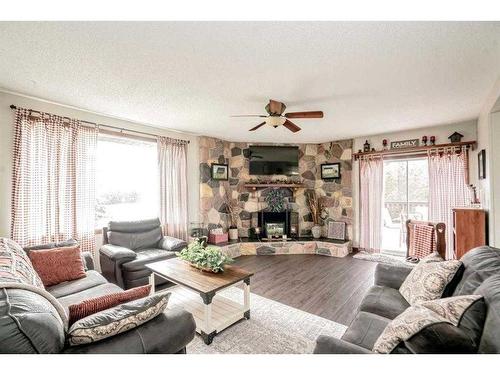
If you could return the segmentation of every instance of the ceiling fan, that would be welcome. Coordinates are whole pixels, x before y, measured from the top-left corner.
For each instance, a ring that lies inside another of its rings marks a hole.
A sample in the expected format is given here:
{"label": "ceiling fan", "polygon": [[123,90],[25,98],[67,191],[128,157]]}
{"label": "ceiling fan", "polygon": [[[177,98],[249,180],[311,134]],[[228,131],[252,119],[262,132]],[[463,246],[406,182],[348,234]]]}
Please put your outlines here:
{"label": "ceiling fan", "polygon": [[271,99],[265,108],[268,115],[235,115],[230,117],[256,117],[265,118],[265,121],[248,130],[250,131],[254,131],[265,125],[271,126],[275,128],[279,126],[284,126],[291,131],[295,133],[302,129],[288,119],[313,118],[323,118],[323,111],[294,112],[291,112],[283,114],[286,108],[285,104]]}

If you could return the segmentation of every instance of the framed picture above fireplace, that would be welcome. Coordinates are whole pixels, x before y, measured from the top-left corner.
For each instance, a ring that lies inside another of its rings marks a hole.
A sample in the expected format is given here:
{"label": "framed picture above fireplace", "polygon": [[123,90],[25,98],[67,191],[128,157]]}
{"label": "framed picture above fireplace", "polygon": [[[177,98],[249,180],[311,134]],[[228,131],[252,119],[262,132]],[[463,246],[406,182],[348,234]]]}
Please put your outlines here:
{"label": "framed picture above fireplace", "polygon": [[211,165],[211,178],[214,180],[228,180],[228,164],[218,164],[214,163],[212,164]]}
{"label": "framed picture above fireplace", "polygon": [[321,164],[321,178],[325,180],[341,179],[340,163],[327,163],[325,164]]}

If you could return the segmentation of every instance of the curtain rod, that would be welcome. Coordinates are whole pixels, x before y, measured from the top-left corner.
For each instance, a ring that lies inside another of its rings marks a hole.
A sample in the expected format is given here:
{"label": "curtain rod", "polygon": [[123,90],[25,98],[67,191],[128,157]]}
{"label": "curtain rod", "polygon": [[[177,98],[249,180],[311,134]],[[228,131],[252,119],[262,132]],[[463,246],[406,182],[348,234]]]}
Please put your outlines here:
{"label": "curtain rod", "polygon": [[[134,130],[122,128],[115,126],[93,122],[91,122],[84,120],[77,120],[81,122],[99,127],[104,127],[117,130],[121,132],[125,131],[127,132],[131,132],[148,136],[157,138],[161,135]],[[42,112],[35,110],[31,109],[27,109],[31,112],[34,113],[42,114]],[[185,142],[189,144],[191,142],[188,140],[175,139],[178,141]],[[12,109],[17,109],[17,106],[12,104],[10,107]],[[65,119],[71,120],[71,118],[64,116],[61,117]],[[166,138],[170,138],[172,137],[168,137]]]}

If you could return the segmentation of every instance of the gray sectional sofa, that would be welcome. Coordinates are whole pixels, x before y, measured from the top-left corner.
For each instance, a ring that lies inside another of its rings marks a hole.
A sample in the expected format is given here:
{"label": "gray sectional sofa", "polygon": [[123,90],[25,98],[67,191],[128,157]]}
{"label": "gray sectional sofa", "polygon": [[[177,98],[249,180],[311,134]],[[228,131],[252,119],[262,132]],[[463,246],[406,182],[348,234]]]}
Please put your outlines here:
{"label": "gray sectional sofa", "polygon": [[[192,314],[180,308],[168,308],[161,314],[150,321],[136,328],[107,339],[89,344],[72,347],[66,344],[64,328],[58,319],[54,318],[59,315],[54,306],[42,296],[29,290],[13,288],[1,288],[0,294],[0,353],[90,353],[94,354],[105,353],[109,354],[154,353],[185,353],[186,346],[195,336],[195,323]],[[45,289],[67,310],[69,305],[80,302],[86,299],[124,290],[108,281],[93,268],[92,258],[86,255],[86,277],[52,286]]]}
{"label": "gray sectional sofa", "polygon": [[[500,353],[500,249],[484,246],[468,252],[462,259],[463,265],[443,293],[443,297],[462,295],[478,294],[484,296],[484,304],[477,305],[478,310],[472,313],[473,318],[465,322],[463,329],[443,323],[431,325],[398,346],[392,353]],[[357,315],[341,339],[325,336],[318,337],[314,352],[318,354],[355,354],[372,353],[373,345],[390,321],[410,306],[399,292],[399,288],[411,269],[406,267],[377,264],[374,284],[364,297]]]}

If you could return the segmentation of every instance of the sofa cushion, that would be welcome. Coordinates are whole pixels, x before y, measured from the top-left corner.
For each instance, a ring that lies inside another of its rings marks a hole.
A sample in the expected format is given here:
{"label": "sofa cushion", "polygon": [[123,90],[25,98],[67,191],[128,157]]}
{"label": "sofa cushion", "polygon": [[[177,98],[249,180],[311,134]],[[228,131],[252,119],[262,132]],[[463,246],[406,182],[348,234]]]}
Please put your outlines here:
{"label": "sofa cushion", "polygon": [[102,296],[90,298],[78,303],[70,305],[68,308],[69,312],[69,323],[70,325],[79,320],[93,314],[116,306],[123,303],[146,297],[150,294],[151,288],[150,284],[139,287]]}
{"label": "sofa cushion", "polygon": [[462,295],[473,294],[482,283],[491,276],[500,274],[500,250],[486,246],[482,246],[468,252],[460,259],[464,263],[464,268],[462,277],[455,289],[453,295]]}
{"label": "sofa cushion", "polygon": [[407,300],[410,305],[415,305],[416,303],[433,300],[441,298],[446,287],[452,280],[462,263],[456,260],[450,260],[439,262],[427,262],[418,264],[410,273],[400,287],[399,291],[403,297]]}
{"label": "sofa cushion", "polygon": [[107,280],[100,274],[96,271],[91,270],[86,272],[86,277],[75,280],[65,282],[55,285],[48,287],[46,290],[54,296],[54,297],[59,298],[69,295],[74,294],[93,287],[103,284],[107,283]]}
{"label": "sofa cushion", "polygon": [[165,250],[167,250],[177,252],[182,250],[187,247],[187,242],[183,240],[173,237],[168,236],[164,236],[161,240],[159,244],[159,247]]}
{"label": "sofa cushion", "polygon": [[40,277],[45,287],[46,287],[58,284],[62,282],[76,280],[86,276],[82,260],[79,245],[72,247],[65,247],[33,251],[29,252],[29,256],[34,268]]}
{"label": "sofa cushion", "polygon": [[122,304],[113,308],[105,310],[82,319],[73,324],[69,329],[68,334],[68,341],[71,346],[86,344],[102,340],[119,334],[135,328],[147,322],[162,313],[166,307],[171,293],[165,293],[159,293],[137,300]]}
{"label": "sofa cushion", "polygon": [[105,283],[80,291],[80,292],[64,296],[65,297],[58,298],[59,303],[64,307],[69,315],[69,306],[83,301],[91,298],[98,297],[122,291],[123,289],[114,284],[110,283]]}
{"label": "sofa cushion", "polygon": [[360,311],[372,313],[388,319],[393,319],[400,314],[410,306],[403,296],[395,289],[383,286],[379,286],[375,285],[370,288],[363,299],[359,308]]}
{"label": "sofa cushion", "polygon": [[129,262],[124,263],[122,266],[124,270],[129,271],[134,271],[143,270],[146,264],[154,262],[168,259],[172,258],[176,256],[175,252],[165,250],[161,249],[153,248],[151,249],[145,249],[137,252],[137,257]]}
{"label": "sofa cushion", "polygon": [[372,350],[377,353],[390,353],[400,344],[416,335],[425,328],[431,325],[444,322],[457,326],[464,312],[477,300],[483,298],[478,295],[472,295],[468,296],[459,296],[423,302],[411,307],[389,323],[375,343]]}
{"label": "sofa cushion", "polygon": [[133,233],[146,232],[161,226],[159,218],[155,218],[153,219],[142,220],[136,221],[110,221],[107,228],[109,231],[113,231]]}
{"label": "sofa cushion", "polygon": [[116,336],[87,345],[69,346],[64,349],[64,353],[79,354],[114,354],[118,353],[123,354],[160,353],[176,353],[183,349],[194,338],[195,332],[195,322],[192,314],[179,307],[174,307],[166,310],[161,314],[146,324],[140,326],[135,329],[122,333]]}
{"label": "sofa cushion", "polygon": [[134,250],[138,250],[157,247],[157,246],[162,238],[162,232],[160,227],[157,227],[150,230],[143,232],[130,232],[108,231],[107,235],[109,244],[123,247]]}
{"label": "sofa cushion", "polygon": [[59,314],[53,304],[41,295],[31,291],[22,289],[6,288],[1,288],[0,293],[0,353],[59,353],[64,346],[65,335],[64,334],[64,326]]}
{"label": "sofa cushion", "polygon": [[483,295],[487,310],[480,343],[479,348],[479,353],[500,353],[500,273],[496,275],[492,276],[483,282],[481,286],[475,291],[475,294]]}
{"label": "sofa cushion", "polygon": [[391,320],[368,312],[360,311],[341,339],[360,346],[371,351],[374,344]]}

